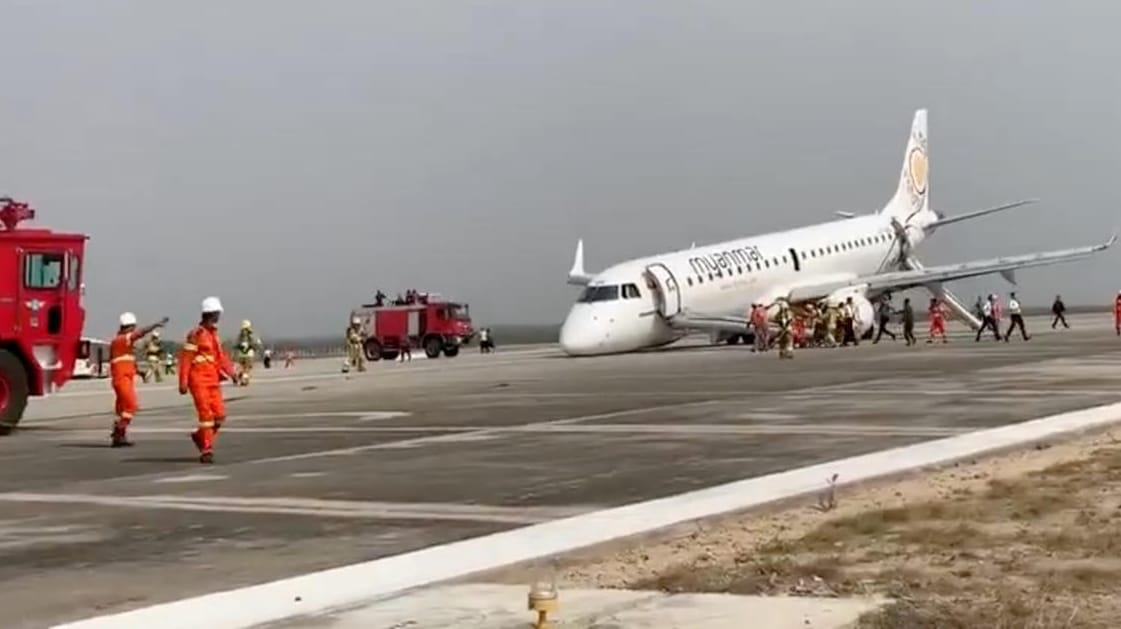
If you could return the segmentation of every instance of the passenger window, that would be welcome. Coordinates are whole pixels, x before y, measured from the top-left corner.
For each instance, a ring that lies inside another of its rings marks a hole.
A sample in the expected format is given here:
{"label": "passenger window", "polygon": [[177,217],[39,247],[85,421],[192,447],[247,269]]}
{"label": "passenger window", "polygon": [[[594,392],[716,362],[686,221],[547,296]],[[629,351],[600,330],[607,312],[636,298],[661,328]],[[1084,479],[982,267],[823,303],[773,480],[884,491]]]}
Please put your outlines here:
{"label": "passenger window", "polygon": [[689,286],[693,286],[693,280],[691,277],[687,277],[687,285]]}
{"label": "passenger window", "polygon": [[64,255],[57,253],[29,253],[24,258],[24,287],[30,289],[54,289],[61,286]]}
{"label": "passenger window", "polygon": [[770,264],[769,261],[764,260],[764,264],[765,268],[770,268]]}

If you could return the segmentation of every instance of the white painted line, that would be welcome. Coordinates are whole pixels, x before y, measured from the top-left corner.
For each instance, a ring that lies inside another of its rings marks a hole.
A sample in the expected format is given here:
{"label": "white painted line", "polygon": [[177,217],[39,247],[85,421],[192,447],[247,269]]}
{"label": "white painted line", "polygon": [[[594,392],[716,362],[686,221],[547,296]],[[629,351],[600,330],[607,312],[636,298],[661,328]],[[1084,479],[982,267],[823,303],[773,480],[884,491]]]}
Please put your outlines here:
{"label": "white painted line", "polygon": [[[495,426],[481,428],[452,434],[421,437],[385,443],[372,444],[264,458],[248,461],[247,464],[263,464],[299,460],[329,456],[346,456],[372,450],[405,448],[440,443],[457,442],[491,438],[512,427]],[[521,428],[528,428],[575,423],[673,409],[720,404],[721,400],[705,400],[692,402],[678,403],[577,416],[524,424]]]}
{"label": "white painted line", "polygon": [[591,511],[593,506],[544,507],[514,507],[437,503],[401,503],[366,501],[326,500],[294,497],[250,498],[219,496],[148,495],[122,496],[94,494],[67,494],[20,492],[0,493],[0,502],[62,504],[84,504],[120,508],[161,509],[213,512],[284,514],[326,518],[395,519],[484,522],[522,525],[553,520]]}
{"label": "white painted line", "polygon": [[406,590],[664,528],[685,522],[746,509],[821,490],[826,479],[837,473],[843,485],[948,462],[1059,435],[1106,426],[1121,420],[1121,402],[830,462],[540,524],[389,557],[247,587],[61,625],[59,629],[123,629],[137,627],[239,629],[351,605]]}
{"label": "white painted line", "polygon": [[225,480],[230,477],[226,475],[210,474],[192,474],[182,476],[157,479],[153,483],[183,483],[206,482]]}

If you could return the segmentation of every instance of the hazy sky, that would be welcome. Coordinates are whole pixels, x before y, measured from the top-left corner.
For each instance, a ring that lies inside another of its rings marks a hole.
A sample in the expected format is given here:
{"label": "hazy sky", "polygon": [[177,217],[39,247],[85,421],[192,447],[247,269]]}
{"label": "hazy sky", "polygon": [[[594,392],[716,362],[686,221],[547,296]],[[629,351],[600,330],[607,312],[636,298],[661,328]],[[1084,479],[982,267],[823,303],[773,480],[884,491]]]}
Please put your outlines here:
{"label": "hazy sky", "polygon": [[[143,320],[168,313],[176,334],[195,319],[202,296],[219,294],[231,318],[250,317],[263,335],[339,331],[350,308],[380,287],[390,294],[414,285],[469,300],[477,322],[560,322],[577,290],[563,283],[577,237],[585,237],[588,267],[594,270],[624,258],[829,219],[832,210],[877,211],[894,192],[913,109],[930,108],[932,203],[949,214],[1031,196],[1043,202],[1020,213],[944,228],[919,251],[927,264],[1098,242],[1120,224],[1121,60],[1121,2],[871,2],[583,0],[250,2],[0,0],[3,34],[0,78],[0,191],[33,202],[44,225],[90,233],[87,267],[89,332],[107,334],[121,309],[135,310]],[[1115,250],[1091,261],[1021,272],[1019,293],[1026,302],[1045,302],[1060,290],[1070,302],[1108,302],[1121,286]],[[984,285],[1006,291],[999,277]]]}

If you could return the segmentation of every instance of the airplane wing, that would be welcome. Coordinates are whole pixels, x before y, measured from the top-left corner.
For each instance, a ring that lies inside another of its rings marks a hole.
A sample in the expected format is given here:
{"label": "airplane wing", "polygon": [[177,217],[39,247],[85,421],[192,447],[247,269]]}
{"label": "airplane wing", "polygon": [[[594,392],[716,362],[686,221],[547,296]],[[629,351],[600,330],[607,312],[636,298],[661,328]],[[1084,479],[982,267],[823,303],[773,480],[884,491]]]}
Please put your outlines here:
{"label": "airplane wing", "polygon": [[1106,249],[1113,245],[1117,238],[1115,233],[1107,243],[1090,246],[946,265],[933,266],[912,270],[891,272],[854,278],[850,280],[799,286],[791,290],[789,300],[793,302],[823,298],[841,288],[861,286],[872,292],[891,290],[903,290],[914,287],[996,273],[1009,273],[1015,269],[1041,266],[1084,258]]}

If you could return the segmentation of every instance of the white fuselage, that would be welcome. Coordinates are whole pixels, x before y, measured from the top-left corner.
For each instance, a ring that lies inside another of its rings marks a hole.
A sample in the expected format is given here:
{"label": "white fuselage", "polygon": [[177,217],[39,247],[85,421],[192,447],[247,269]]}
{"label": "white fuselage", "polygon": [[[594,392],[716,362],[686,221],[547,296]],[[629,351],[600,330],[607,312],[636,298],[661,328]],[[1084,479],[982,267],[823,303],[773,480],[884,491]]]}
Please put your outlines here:
{"label": "white fuselage", "polygon": [[[568,314],[560,333],[560,346],[569,355],[592,355],[625,352],[667,344],[685,335],[684,326],[674,325],[674,315],[694,313],[745,317],[752,303],[769,304],[798,286],[848,280],[877,273],[892,265],[898,256],[898,243],[889,216],[872,214],[632,260],[608,268],[591,279]],[[677,286],[676,296],[666,297],[665,284],[658,281],[667,277]],[[909,231],[912,247],[922,241],[922,230]],[[920,223],[935,219],[933,213],[918,218]]]}

